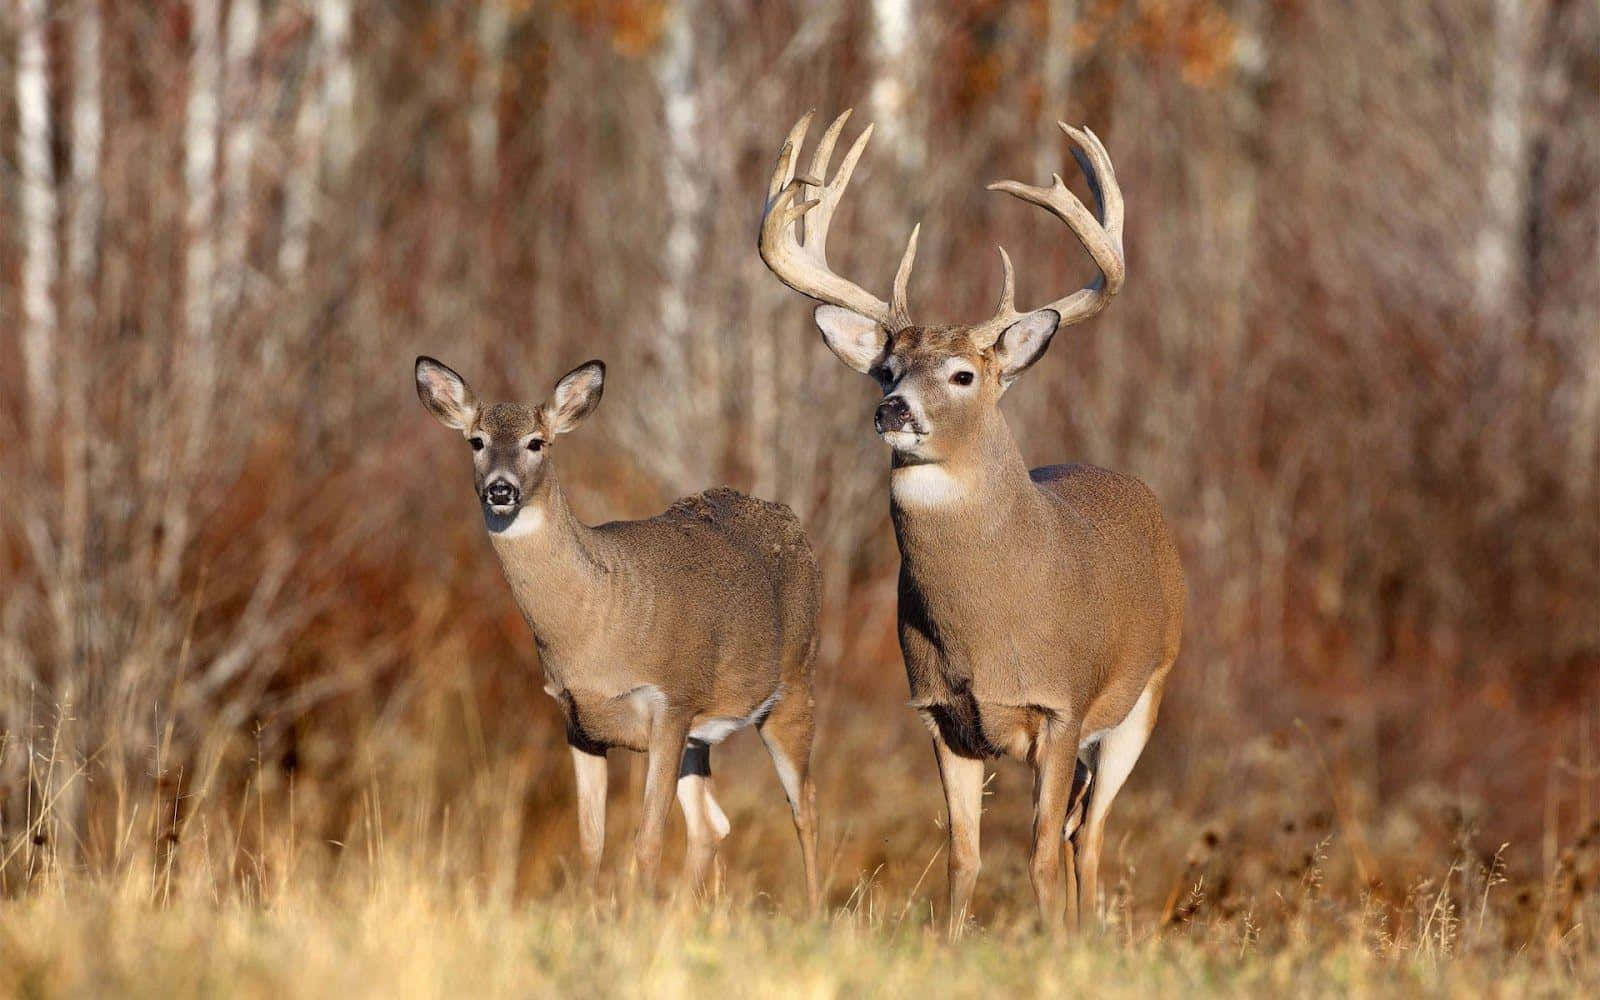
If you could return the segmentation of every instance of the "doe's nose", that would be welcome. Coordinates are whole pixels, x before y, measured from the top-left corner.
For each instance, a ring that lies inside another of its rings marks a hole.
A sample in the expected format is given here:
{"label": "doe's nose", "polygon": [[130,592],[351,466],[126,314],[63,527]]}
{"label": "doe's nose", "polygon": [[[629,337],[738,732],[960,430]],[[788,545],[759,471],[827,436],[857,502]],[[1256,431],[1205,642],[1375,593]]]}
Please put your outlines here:
{"label": "doe's nose", "polygon": [[487,486],[484,491],[484,501],[491,506],[505,506],[517,503],[520,495],[519,490],[515,486],[505,479],[496,479]]}
{"label": "doe's nose", "polygon": [[896,395],[884,399],[875,410],[874,426],[879,433],[901,430],[910,420],[911,415],[909,405],[903,397]]}

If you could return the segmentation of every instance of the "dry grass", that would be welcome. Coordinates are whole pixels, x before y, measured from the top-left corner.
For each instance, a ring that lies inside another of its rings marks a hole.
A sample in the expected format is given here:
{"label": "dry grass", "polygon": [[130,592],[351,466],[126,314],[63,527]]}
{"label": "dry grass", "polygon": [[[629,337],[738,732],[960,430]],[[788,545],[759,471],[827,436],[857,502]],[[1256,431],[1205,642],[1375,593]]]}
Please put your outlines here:
{"label": "dry grass", "polygon": [[[1351,815],[1310,734],[1252,741],[1218,757],[1199,796],[1178,795],[1158,772],[1138,771],[1112,818],[1105,929],[1063,941],[1038,935],[1026,870],[1028,774],[1003,764],[991,778],[977,916],[966,939],[950,944],[942,933],[943,854],[939,792],[914,727],[886,726],[892,748],[850,737],[825,741],[822,768],[827,915],[803,920],[798,856],[779,789],[752,737],[739,735],[719,755],[717,780],[735,832],[723,847],[720,890],[712,900],[636,899],[626,884],[625,861],[642,775],[634,754],[615,758],[608,871],[595,895],[574,886],[575,824],[561,753],[457,780],[442,803],[402,775],[371,774],[354,817],[332,838],[307,829],[320,793],[313,787],[275,786],[263,768],[238,796],[197,790],[159,849],[139,832],[151,819],[133,804],[121,855],[102,871],[75,865],[44,836],[8,868],[28,879],[0,909],[0,995],[243,995],[698,995],[717,990],[812,996],[1025,993],[1282,995],[1286,990],[1362,995],[1455,995],[1493,987],[1497,995],[1578,995],[1600,988],[1600,823],[1560,850],[1548,879],[1534,870],[1532,845],[1493,845],[1476,834],[1458,796],[1420,794],[1373,817]],[[58,830],[43,806],[35,830]],[[840,735],[837,704],[825,732]]]}

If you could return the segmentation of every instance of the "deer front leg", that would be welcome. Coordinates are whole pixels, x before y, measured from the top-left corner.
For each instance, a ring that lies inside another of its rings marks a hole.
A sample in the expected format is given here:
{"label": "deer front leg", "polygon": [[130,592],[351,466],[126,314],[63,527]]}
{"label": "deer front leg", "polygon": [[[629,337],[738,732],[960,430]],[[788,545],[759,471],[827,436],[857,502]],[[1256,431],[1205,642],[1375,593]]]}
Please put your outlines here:
{"label": "deer front leg", "polygon": [[663,710],[653,719],[647,750],[647,771],[641,820],[635,847],[635,874],[645,891],[653,891],[660,864],[666,822],[671,806],[690,725],[690,718]]}
{"label": "deer front leg", "polygon": [[959,756],[936,732],[933,742],[947,805],[949,932],[952,938],[960,937],[965,928],[972,896],[981,865],[980,848],[981,804],[985,765],[981,759]]}
{"label": "deer front leg", "polygon": [[1048,931],[1061,930],[1063,920],[1062,869],[1064,850],[1064,833],[1076,764],[1078,726],[1051,720],[1045,724],[1034,748],[1035,771],[1033,845],[1030,870],[1043,925]]}
{"label": "deer front leg", "polygon": [[603,852],[605,828],[608,777],[607,760],[603,753],[597,755],[572,745],[571,751],[575,774],[580,846],[586,884],[592,887],[596,880]]}

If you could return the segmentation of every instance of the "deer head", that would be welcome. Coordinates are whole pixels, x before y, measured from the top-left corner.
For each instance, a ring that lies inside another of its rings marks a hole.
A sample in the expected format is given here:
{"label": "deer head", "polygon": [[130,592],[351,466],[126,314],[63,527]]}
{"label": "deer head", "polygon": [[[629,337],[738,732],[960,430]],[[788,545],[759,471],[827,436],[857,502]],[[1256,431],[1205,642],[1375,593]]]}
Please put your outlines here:
{"label": "deer head", "polygon": [[1121,287],[1125,271],[1122,250],[1123,202],[1107,151],[1092,131],[1059,125],[1078,146],[1073,151],[1097,202],[1098,219],[1069,191],[1058,174],[1050,187],[1033,187],[1009,180],[988,186],[1046,209],[1066,223],[1097,264],[1101,274],[1089,285],[1034,310],[1018,311],[1014,298],[1014,270],[1002,247],[1003,288],[994,316],[976,325],[925,326],[911,321],[907,292],[920,227],[913,228],[887,303],[832,271],[826,260],[826,241],[833,216],[873,130],[868,125],[850,148],[831,180],[826,177],[833,150],[850,112],[833,121],[816,148],[808,175],[796,176],[799,152],[812,118],[809,112],[794,126],[780,151],[758,240],[762,259],[785,284],[821,302],[814,315],[827,345],[846,365],[877,380],[884,397],[874,413],[874,429],[894,449],[897,463],[944,462],[968,446],[999,418],[996,403],[1014,380],[1042,356],[1058,328],[1083,321],[1098,313]]}
{"label": "deer head", "polygon": [[548,452],[554,438],[573,429],[596,408],[602,396],[605,367],[599,360],[586,362],[559,379],[549,400],[535,407],[506,402],[482,405],[466,381],[456,371],[425,355],[415,361],[416,388],[423,405],[440,423],[463,434],[472,449],[476,492],[491,530],[510,524],[524,505],[539,494],[551,475]]}

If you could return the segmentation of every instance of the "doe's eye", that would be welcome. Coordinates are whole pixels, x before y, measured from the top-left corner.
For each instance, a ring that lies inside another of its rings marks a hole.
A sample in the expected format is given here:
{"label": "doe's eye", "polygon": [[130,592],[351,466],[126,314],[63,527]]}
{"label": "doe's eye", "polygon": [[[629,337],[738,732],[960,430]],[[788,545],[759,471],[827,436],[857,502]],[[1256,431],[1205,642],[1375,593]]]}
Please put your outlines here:
{"label": "doe's eye", "polygon": [[480,452],[485,446],[485,442],[483,438],[475,436],[469,439],[469,442],[474,452]]}
{"label": "doe's eye", "polygon": [[545,444],[543,440],[535,438],[529,441],[526,447],[531,452],[537,452],[541,451]]}
{"label": "doe's eye", "polygon": [[970,386],[974,381],[974,372],[963,370],[953,374],[950,379],[951,383],[960,386]]}

